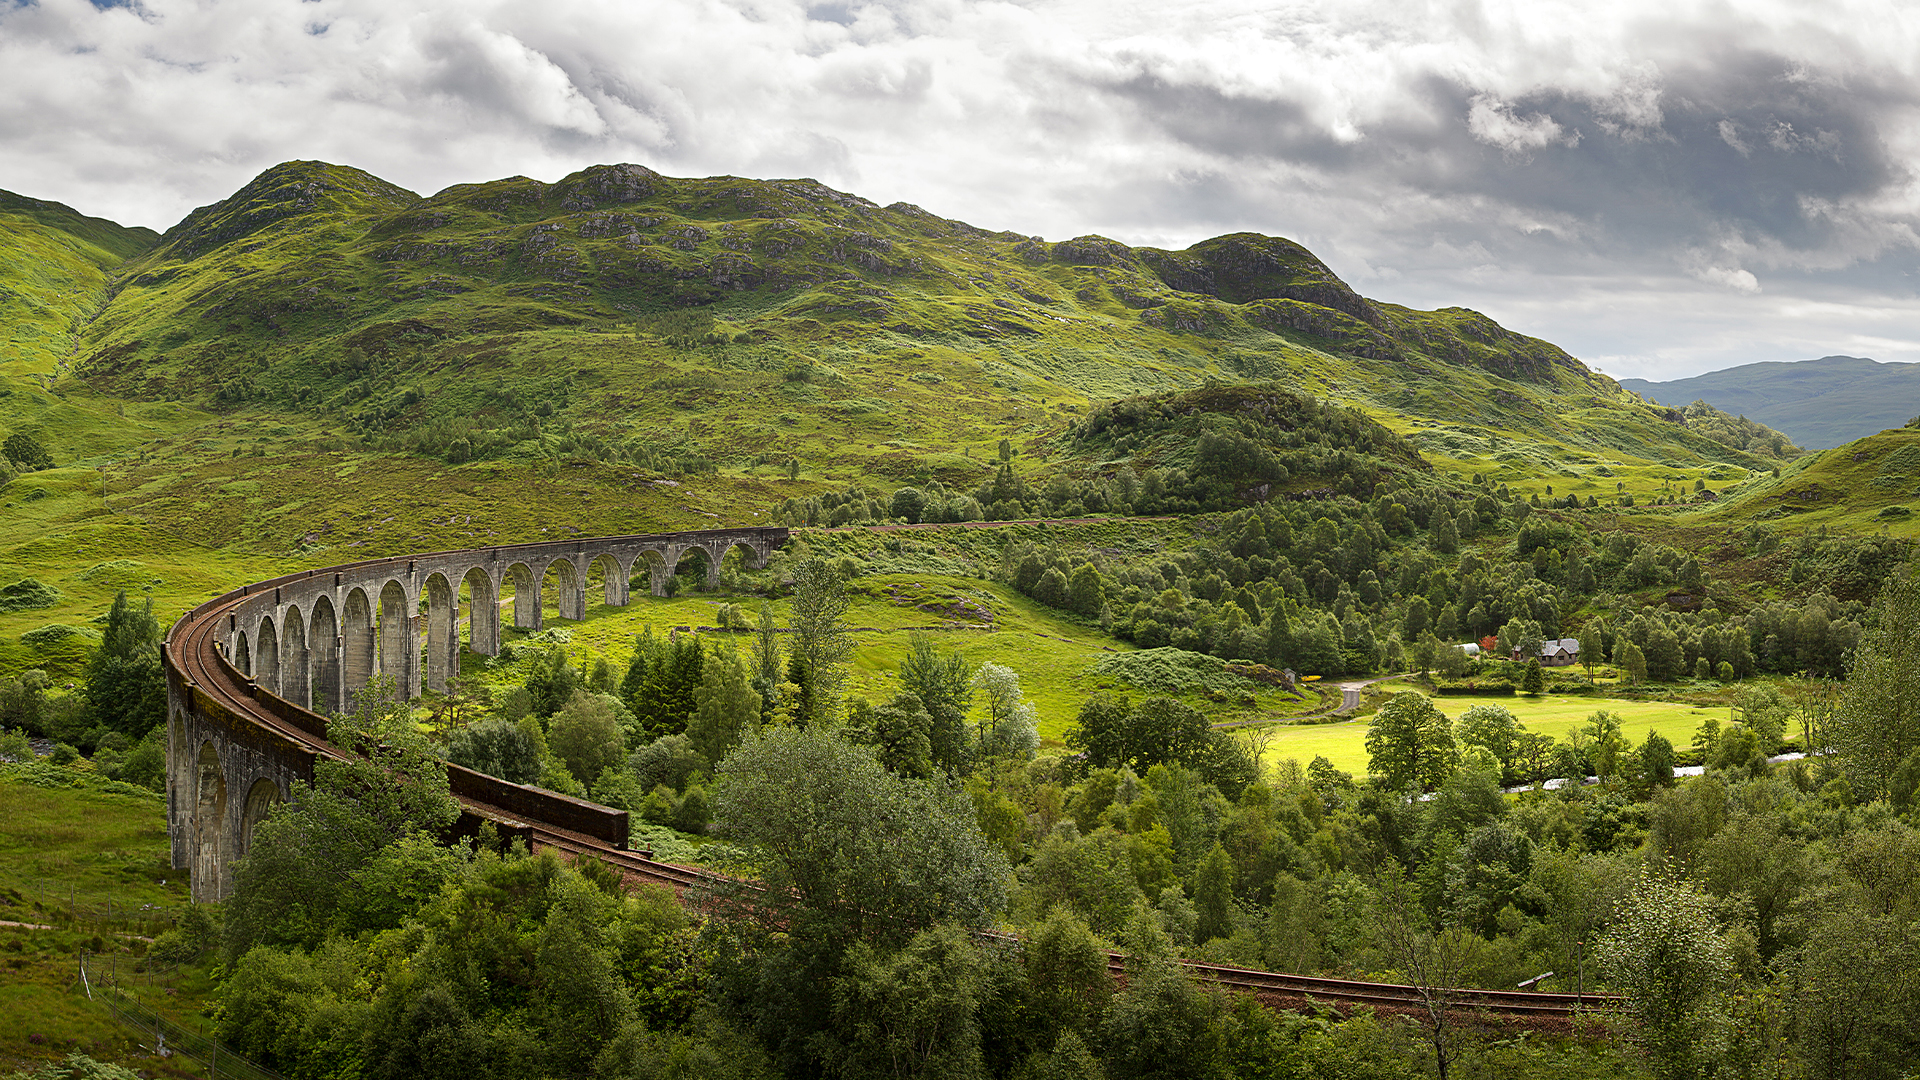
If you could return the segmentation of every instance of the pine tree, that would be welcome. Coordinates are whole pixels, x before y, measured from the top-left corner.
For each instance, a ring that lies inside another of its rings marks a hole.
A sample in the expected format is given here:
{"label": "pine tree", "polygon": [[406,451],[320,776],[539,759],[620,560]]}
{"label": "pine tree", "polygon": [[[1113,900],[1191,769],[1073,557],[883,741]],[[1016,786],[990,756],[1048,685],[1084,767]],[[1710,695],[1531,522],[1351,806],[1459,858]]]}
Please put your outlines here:
{"label": "pine tree", "polygon": [[160,654],[161,631],[154,616],[150,597],[140,609],[133,608],[124,590],[117,595],[108,615],[101,645],[90,660],[84,678],[90,718],[95,726],[122,732],[135,742],[165,721],[167,704],[167,685]]}
{"label": "pine tree", "polygon": [[1543,693],[1545,688],[1545,680],[1542,666],[1538,658],[1534,657],[1529,659],[1524,666],[1520,688],[1522,692],[1531,695],[1537,695]]}

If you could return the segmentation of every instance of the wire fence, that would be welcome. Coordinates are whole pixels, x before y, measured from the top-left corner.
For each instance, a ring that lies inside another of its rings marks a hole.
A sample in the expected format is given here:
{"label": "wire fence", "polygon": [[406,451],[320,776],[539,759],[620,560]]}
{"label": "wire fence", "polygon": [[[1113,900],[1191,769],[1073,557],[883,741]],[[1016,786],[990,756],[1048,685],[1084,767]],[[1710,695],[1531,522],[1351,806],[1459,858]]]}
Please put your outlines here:
{"label": "wire fence", "polygon": [[1,919],[102,933],[125,933],[149,939],[175,926],[179,918],[178,907],[129,901],[110,893],[103,895],[82,893],[70,883],[47,879],[31,878],[24,881],[9,912],[0,915]]}
{"label": "wire fence", "polygon": [[104,1004],[119,1021],[139,1032],[142,1046],[150,1052],[162,1056],[180,1056],[196,1062],[211,1080],[286,1080],[281,1075],[232,1051],[204,1032],[195,1030],[168,1019],[129,994],[108,977],[108,981],[96,981],[87,968],[87,954],[83,952],[80,961],[81,978],[91,998]]}

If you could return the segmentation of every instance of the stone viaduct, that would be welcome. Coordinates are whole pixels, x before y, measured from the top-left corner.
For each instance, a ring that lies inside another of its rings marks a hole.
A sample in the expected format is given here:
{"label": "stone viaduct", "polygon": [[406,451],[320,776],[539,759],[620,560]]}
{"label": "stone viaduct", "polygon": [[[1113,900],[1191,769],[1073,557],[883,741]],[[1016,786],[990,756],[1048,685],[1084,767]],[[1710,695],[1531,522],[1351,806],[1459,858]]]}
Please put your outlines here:
{"label": "stone viaduct", "polygon": [[[293,781],[311,778],[316,758],[341,754],[326,742],[324,714],[344,710],[375,675],[388,677],[400,696],[418,698],[424,686],[443,693],[459,671],[461,649],[489,656],[499,653],[502,598],[511,589],[513,626],[537,630],[548,591],[561,618],[584,619],[593,578],[606,605],[626,606],[630,582],[644,569],[653,595],[661,596],[681,559],[700,553],[712,586],[729,551],[739,547],[749,568],[761,569],[787,538],[786,528],[735,529],[556,541],[384,558],[299,573],[247,586],[203,604],[174,624],[162,649],[168,678],[168,817],[174,867],[190,868],[194,900],[222,899],[231,888],[231,863],[246,854],[253,827],[275,803],[291,797]],[[450,782],[471,818],[515,829],[543,823],[625,846],[626,813],[450,766]]]}

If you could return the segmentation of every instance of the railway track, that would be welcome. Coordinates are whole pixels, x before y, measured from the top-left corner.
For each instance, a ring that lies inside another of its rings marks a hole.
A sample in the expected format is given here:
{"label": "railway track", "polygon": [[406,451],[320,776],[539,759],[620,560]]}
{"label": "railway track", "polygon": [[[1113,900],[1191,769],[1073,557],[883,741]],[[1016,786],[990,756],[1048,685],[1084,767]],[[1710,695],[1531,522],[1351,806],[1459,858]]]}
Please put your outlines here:
{"label": "railway track", "polygon": [[[242,716],[320,757],[346,761],[347,754],[307,728],[289,722],[257,700],[251,683],[237,681],[219,653],[220,622],[247,598],[231,593],[196,610],[177,624],[167,641],[167,648],[192,687],[232,714]],[[457,797],[464,812],[480,820],[495,823],[505,834],[523,836],[533,850],[549,849],[577,857],[587,853],[609,864],[629,879],[668,886],[680,895],[709,877],[704,872],[653,860],[630,850],[610,846],[599,839],[526,818],[472,797]]]}
{"label": "railway track", "polygon": [[[1429,999],[1415,986],[1275,973],[1185,960],[1183,965],[1204,981],[1229,988],[1276,996],[1390,1008],[1397,1010],[1425,1010]],[[1574,994],[1457,988],[1436,992],[1434,1001],[1444,1000],[1448,1012],[1481,1012],[1496,1015],[1566,1019],[1578,1013],[1595,1011],[1613,1006],[1619,1000],[1612,994]]]}
{"label": "railway track", "polygon": [[[241,590],[212,600],[184,616],[169,632],[164,648],[193,693],[202,694],[222,711],[254,723],[320,758],[347,760],[347,754],[324,739],[324,719],[279,701],[276,709],[263,702],[256,686],[238,675],[221,654],[222,622],[249,597]],[[591,857],[607,864],[628,880],[666,886],[679,895],[724,880],[708,872],[664,862],[589,835],[521,816],[477,798],[458,796],[465,813],[494,824],[503,834],[525,838],[531,850],[548,850],[577,858]],[[1362,1005],[1402,1012],[1424,1010],[1428,1005],[1420,990],[1411,986],[1284,974],[1190,961],[1181,962],[1201,980],[1221,987],[1284,1001],[1320,1001],[1344,1005]],[[1562,1023],[1580,1012],[1607,1007],[1617,1000],[1611,995],[1460,989],[1446,991],[1447,1010]],[[1125,959],[1117,954],[1109,958],[1115,975],[1125,975]],[[997,940],[1011,935],[989,933]]]}

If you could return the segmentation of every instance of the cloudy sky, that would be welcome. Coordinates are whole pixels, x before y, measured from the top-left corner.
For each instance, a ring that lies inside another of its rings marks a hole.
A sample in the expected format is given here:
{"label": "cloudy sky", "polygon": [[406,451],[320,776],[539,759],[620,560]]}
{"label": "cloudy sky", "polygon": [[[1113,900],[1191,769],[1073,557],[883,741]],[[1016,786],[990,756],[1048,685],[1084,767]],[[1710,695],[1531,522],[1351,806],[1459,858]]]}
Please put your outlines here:
{"label": "cloudy sky", "polygon": [[903,200],[980,225],[1061,239],[1088,233],[1173,248],[1243,228],[1299,239],[1366,295],[1419,307],[1470,305],[1620,377],[1675,378],[1737,364],[1841,354],[1920,362],[1920,14],[1893,1],[1615,0],[1606,3],[1208,0],[826,0],[0,0],[0,187],[160,230],[280,160],[312,157],[361,167],[420,192],[518,173],[550,181],[588,163],[635,160],[671,175],[811,176],[883,203]]}

